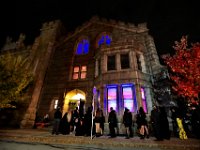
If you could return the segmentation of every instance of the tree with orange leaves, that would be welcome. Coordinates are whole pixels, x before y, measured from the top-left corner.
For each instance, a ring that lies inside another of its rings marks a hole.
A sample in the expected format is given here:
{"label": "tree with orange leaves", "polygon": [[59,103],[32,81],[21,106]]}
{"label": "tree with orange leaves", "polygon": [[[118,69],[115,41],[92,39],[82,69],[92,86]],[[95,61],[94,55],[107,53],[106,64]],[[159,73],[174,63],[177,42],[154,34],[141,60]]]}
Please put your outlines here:
{"label": "tree with orange leaves", "polygon": [[173,91],[176,93],[180,96],[186,98],[189,102],[198,104],[200,101],[200,96],[199,98],[200,90],[200,43],[198,43],[192,44],[189,48],[187,42],[187,37],[183,35],[180,42],[175,41],[175,46],[173,47],[176,53],[172,56],[167,54],[168,55],[163,55],[162,57],[164,61],[169,68],[170,72],[170,77],[173,82],[174,80],[174,83],[172,87]]}

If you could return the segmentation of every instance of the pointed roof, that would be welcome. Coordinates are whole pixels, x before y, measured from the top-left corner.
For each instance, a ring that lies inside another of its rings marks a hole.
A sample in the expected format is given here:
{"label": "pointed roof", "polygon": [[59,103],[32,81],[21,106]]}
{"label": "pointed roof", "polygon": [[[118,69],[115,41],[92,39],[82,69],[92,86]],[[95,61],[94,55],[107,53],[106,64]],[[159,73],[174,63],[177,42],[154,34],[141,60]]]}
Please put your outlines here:
{"label": "pointed roof", "polygon": [[95,16],[90,19],[90,20],[86,22],[82,25],[78,27],[77,27],[75,31],[68,34],[68,36],[65,40],[65,41],[73,37],[74,36],[75,36],[79,33],[93,24],[97,24],[101,25],[108,26],[115,28],[122,29],[120,30],[125,30],[130,32],[139,33],[148,32],[146,21],[145,23],[141,23],[137,25],[136,25],[132,23],[126,23],[121,21],[117,21],[112,19],[109,20],[105,18],[100,18],[97,16]]}

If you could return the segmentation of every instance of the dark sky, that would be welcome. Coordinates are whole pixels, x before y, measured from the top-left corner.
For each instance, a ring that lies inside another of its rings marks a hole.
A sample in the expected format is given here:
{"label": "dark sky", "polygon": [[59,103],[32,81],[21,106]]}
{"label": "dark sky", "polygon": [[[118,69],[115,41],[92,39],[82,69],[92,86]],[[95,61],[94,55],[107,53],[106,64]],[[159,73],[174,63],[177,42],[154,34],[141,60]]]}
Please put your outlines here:
{"label": "dark sky", "polygon": [[1,7],[1,18],[0,41],[1,46],[7,37],[5,36],[11,36],[15,41],[21,32],[26,34],[26,43],[31,45],[35,37],[39,35],[39,30],[43,22],[59,19],[63,22],[66,27],[67,31],[73,31],[76,27],[81,25],[95,15],[102,17],[133,23],[138,23],[147,22],[148,28],[150,29],[149,33],[154,37],[155,43],[159,54],[173,52],[172,46],[174,45],[174,41],[179,40],[182,35],[188,35],[189,42],[200,42],[200,14],[198,0],[28,0],[24,1],[16,0],[11,2],[7,1],[7,4],[0,5]]}

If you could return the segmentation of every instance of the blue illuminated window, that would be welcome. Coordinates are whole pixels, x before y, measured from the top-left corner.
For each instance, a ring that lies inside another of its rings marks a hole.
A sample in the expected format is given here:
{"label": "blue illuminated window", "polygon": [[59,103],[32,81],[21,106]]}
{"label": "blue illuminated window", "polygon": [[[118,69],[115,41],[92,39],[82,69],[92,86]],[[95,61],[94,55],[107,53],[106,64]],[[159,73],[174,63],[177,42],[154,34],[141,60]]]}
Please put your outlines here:
{"label": "blue illuminated window", "polygon": [[89,41],[86,39],[82,39],[78,44],[77,46],[76,53],[78,55],[87,54],[89,51]]}
{"label": "blue illuminated window", "polygon": [[105,45],[110,46],[111,42],[111,39],[109,35],[102,35],[98,42],[98,47],[99,47],[104,44],[107,44]]}

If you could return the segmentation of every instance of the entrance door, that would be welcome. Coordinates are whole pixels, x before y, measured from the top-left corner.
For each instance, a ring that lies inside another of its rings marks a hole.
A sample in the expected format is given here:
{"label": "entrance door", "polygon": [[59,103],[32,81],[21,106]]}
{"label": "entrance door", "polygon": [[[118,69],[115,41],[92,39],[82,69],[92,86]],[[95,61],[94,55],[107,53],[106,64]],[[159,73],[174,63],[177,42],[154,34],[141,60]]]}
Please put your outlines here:
{"label": "entrance door", "polygon": [[74,110],[77,106],[79,109],[80,105],[81,104],[84,102],[84,104],[86,100],[85,99],[85,93],[82,91],[78,89],[75,89],[69,92],[65,95],[63,110],[63,114],[66,114],[64,113],[68,112],[69,108],[70,109]]}

